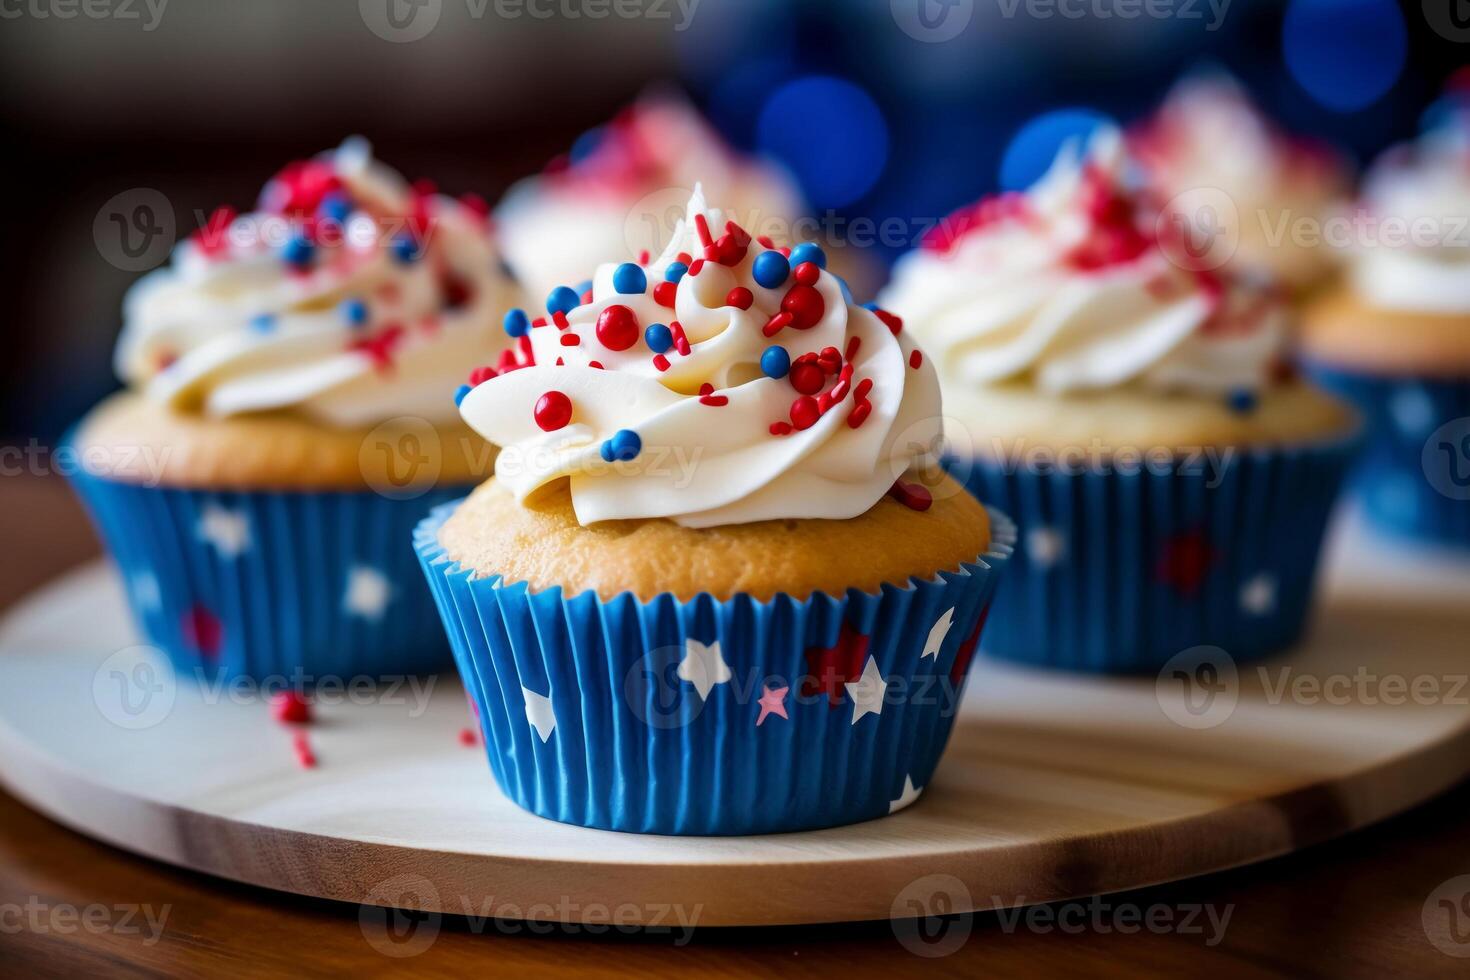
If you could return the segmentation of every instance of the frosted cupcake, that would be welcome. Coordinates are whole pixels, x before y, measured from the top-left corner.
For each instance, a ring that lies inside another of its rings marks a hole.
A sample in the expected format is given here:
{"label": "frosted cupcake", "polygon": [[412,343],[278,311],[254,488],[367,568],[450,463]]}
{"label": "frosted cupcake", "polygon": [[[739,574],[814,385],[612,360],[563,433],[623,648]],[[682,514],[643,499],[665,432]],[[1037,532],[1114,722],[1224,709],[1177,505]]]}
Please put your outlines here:
{"label": "frosted cupcake", "polygon": [[422,523],[415,539],[485,736],[492,771],[507,796],[538,815],[599,828],[671,834],[747,834],[827,826],[881,816],[910,804],[929,783],[953,721],[956,699],[1013,532],[1006,518],[986,510],[941,473],[927,486],[913,469],[938,433],[940,404],[934,369],[905,332],[848,300],[817,247],[767,248],[705,206],[697,191],[666,252],[648,262],[600,265],[588,297],[553,292],[546,317],[508,320],[531,339],[523,367],[480,382],[462,395],[461,412],[474,429],[503,448],[492,481]]}
{"label": "frosted cupcake", "polygon": [[1364,183],[1360,205],[1351,216],[1353,232],[1343,284],[1305,310],[1303,346],[1313,377],[1354,401],[1366,415],[1372,436],[1354,481],[1368,515],[1383,528],[1429,542],[1470,549],[1470,317],[1470,120],[1463,110],[1413,144],[1391,149],[1375,164]]}
{"label": "frosted cupcake", "polygon": [[170,265],[145,277],[129,292],[115,366],[127,388],[89,413],[71,437],[86,469],[75,480],[127,584],[135,613],[150,641],[167,650],[179,666],[238,675],[344,676],[429,669],[447,660],[446,650],[416,625],[432,609],[409,543],[412,527],[432,505],[461,494],[490,471],[494,451],[461,422],[446,391],[471,363],[492,361],[506,342],[497,317],[517,293],[501,274],[482,205],[411,186],[372,159],[365,143],[351,140],[333,153],[287,167],[265,186],[258,211],[242,215],[223,208],[175,251]]}
{"label": "frosted cupcake", "polygon": [[1286,312],[1274,292],[1222,270],[1194,270],[1174,261],[1155,231],[1173,227],[1131,182],[1117,133],[1105,132],[1084,156],[1071,146],[1028,193],[987,200],[946,224],[952,233],[901,259],[883,302],[935,357],[944,388],[952,471],[985,499],[1015,515],[1023,539],[987,634],[987,648],[1010,659],[1089,670],[1149,671],[1196,644],[1220,645],[1239,660],[1264,655],[1294,642],[1303,627],[1323,528],[1352,446],[1355,422],[1350,411],[1281,369]]}
{"label": "frosted cupcake", "polygon": [[786,173],[770,162],[738,156],[687,101],[667,94],[642,98],[605,125],[584,134],[567,157],[555,161],[544,173],[523,180],[511,188],[495,211],[500,237],[510,265],[532,295],[545,295],[560,285],[580,287],[598,265],[613,256],[636,254],[640,250],[661,251],[696,182],[754,234],[783,231],[803,211],[799,192]]}
{"label": "frosted cupcake", "polygon": [[1185,194],[1181,202],[1187,210],[1209,208],[1210,231],[1236,243],[1236,268],[1266,274],[1298,296],[1321,284],[1333,271],[1334,254],[1318,237],[1293,233],[1293,225],[1309,220],[1317,229],[1349,191],[1348,168],[1335,152],[1324,144],[1285,134],[1256,107],[1239,83],[1226,74],[1208,73],[1190,76],[1176,86],[1154,116],[1129,131],[1129,146],[1166,199]]}

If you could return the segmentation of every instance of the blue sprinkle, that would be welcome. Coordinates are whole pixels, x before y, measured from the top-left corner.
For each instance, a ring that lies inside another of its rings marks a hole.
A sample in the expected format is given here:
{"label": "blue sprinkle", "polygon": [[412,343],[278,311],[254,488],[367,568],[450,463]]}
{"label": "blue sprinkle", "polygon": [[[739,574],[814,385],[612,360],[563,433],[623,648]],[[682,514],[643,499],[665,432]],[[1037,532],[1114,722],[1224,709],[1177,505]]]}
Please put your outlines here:
{"label": "blue sprinkle", "polygon": [[663,323],[651,323],[645,330],[645,341],[650,350],[657,354],[663,354],[672,346],[673,340],[670,328]]}
{"label": "blue sprinkle", "polygon": [[1258,405],[1258,398],[1254,391],[1242,388],[1231,391],[1228,396],[1227,403],[1230,409],[1237,414],[1249,414],[1255,411]]}
{"label": "blue sprinkle", "polygon": [[788,352],[783,346],[769,346],[763,353],[760,360],[761,369],[769,378],[778,379],[785,377],[789,372],[791,360]]}
{"label": "blue sprinkle", "polygon": [[368,321],[368,310],[366,304],[361,299],[351,298],[340,303],[339,310],[344,320],[353,327],[360,327]]}
{"label": "blue sprinkle", "polygon": [[869,301],[861,304],[862,308],[872,312],[878,311],[880,308],[879,304],[873,301]]}
{"label": "blue sprinkle", "polygon": [[526,312],[519,308],[511,308],[505,315],[503,321],[503,328],[508,335],[515,338],[523,337],[530,329],[530,320]]}
{"label": "blue sprinkle", "polygon": [[752,271],[756,282],[764,288],[774,289],[783,284],[790,272],[790,264],[785,256],[778,251],[768,250],[757,255],[753,263]]}
{"label": "blue sprinkle", "polygon": [[293,266],[302,267],[310,265],[315,253],[315,245],[311,240],[301,235],[292,237],[285,245],[282,252],[282,259]]}
{"label": "blue sprinkle", "polygon": [[576,164],[591,156],[602,142],[605,136],[605,128],[600,126],[589,130],[579,135],[573,143],[568,155],[569,163]]}
{"label": "blue sprinkle", "polygon": [[558,312],[568,313],[580,305],[580,293],[568,286],[556,286],[548,295],[546,302],[546,307],[548,314],[554,314]]}
{"label": "blue sprinkle", "polygon": [[620,429],[612,437],[601,444],[600,453],[604,461],[608,462],[632,460],[638,456],[642,449],[641,439],[635,431],[627,429]]}
{"label": "blue sprinkle", "polygon": [[456,390],[454,396],[455,406],[460,406],[465,397],[473,390],[471,386],[467,384],[462,384]]}
{"label": "blue sprinkle", "polygon": [[261,314],[254,317],[250,320],[250,328],[261,333],[269,332],[274,329],[276,321],[275,316],[271,314]]}
{"label": "blue sprinkle", "polygon": [[622,263],[614,270],[612,281],[614,290],[620,294],[641,294],[645,292],[647,287],[647,281],[645,271],[635,263]]}
{"label": "blue sprinkle", "polygon": [[665,280],[672,283],[678,283],[688,271],[688,265],[677,261],[670,264],[666,269],[664,275]]}
{"label": "blue sprinkle", "polygon": [[319,217],[341,224],[346,222],[352,210],[352,204],[347,195],[340,192],[334,192],[325,196],[320,203],[318,209]]}
{"label": "blue sprinkle", "polygon": [[813,262],[820,268],[826,269],[827,259],[823,250],[814,243],[807,242],[795,246],[792,250],[789,263],[794,267],[807,262]]}
{"label": "blue sprinkle", "polygon": [[833,277],[838,283],[845,302],[850,305],[855,301],[850,288],[846,281],[842,277],[834,275]]}
{"label": "blue sprinkle", "polygon": [[576,287],[579,297],[591,291],[593,286],[593,281],[589,279],[583,281]]}
{"label": "blue sprinkle", "polygon": [[409,264],[415,261],[419,255],[419,246],[412,235],[403,234],[394,237],[390,247],[392,254],[397,261],[404,264]]}

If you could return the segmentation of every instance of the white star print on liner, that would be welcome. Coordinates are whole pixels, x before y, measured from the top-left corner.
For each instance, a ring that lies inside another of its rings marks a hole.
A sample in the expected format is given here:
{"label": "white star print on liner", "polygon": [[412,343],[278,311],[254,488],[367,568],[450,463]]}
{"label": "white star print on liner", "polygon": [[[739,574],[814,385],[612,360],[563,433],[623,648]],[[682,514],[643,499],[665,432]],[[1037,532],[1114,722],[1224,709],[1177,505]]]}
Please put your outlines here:
{"label": "white star print on liner", "polygon": [[895,813],[907,807],[916,801],[923,791],[922,787],[915,787],[910,776],[906,775],[902,792],[898,799],[890,801],[889,815]]}
{"label": "white star print on liner", "polygon": [[236,558],[250,548],[251,542],[249,518],[245,514],[212,504],[205,507],[198,524],[197,531],[198,537],[215,548],[223,558]]}
{"label": "white star print on liner", "polygon": [[135,603],[142,609],[153,610],[160,608],[162,604],[161,591],[157,578],[150,572],[144,571],[133,574],[131,578],[131,588]]}
{"label": "white star print on liner", "polygon": [[535,730],[543,743],[547,742],[555,730],[556,722],[549,696],[541,695],[524,687],[522,688],[527,720]]}
{"label": "white star print on liner", "polygon": [[677,676],[683,680],[693,683],[701,699],[707,700],[709,692],[714,685],[729,682],[732,676],[728,665],[723,659],[718,640],[706,645],[691,638],[686,640],[685,656],[678,665]]}
{"label": "white star print on liner", "polygon": [[920,658],[929,657],[937,658],[939,651],[953,624],[954,607],[951,607],[940,616],[930,631]]}
{"label": "white star print on liner", "polygon": [[1260,573],[1248,580],[1241,589],[1240,598],[1241,607],[1247,612],[1256,616],[1264,616],[1274,611],[1277,604],[1277,589],[1278,585],[1276,577],[1268,573]]}
{"label": "white star print on liner", "polygon": [[387,578],[374,568],[367,566],[356,566],[349,572],[343,606],[348,613],[375,620],[381,619],[393,596],[393,587]]}
{"label": "white star print on liner", "polygon": [[1065,555],[1066,545],[1062,534],[1053,527],[1037,527],[1028,532],[1025,539],[1026,552],[1032,563],[1040,569],[1049,569],[1059,563]]}
{"label": "white star print on liner", "polygon": [[850,724],[855,724],[867,713],[881,714],[885,692],[888,685],[881,675],[874,658],[869,657],[860,678],[856,681],[845,683],[845,687],[853,702],[853,716]]}

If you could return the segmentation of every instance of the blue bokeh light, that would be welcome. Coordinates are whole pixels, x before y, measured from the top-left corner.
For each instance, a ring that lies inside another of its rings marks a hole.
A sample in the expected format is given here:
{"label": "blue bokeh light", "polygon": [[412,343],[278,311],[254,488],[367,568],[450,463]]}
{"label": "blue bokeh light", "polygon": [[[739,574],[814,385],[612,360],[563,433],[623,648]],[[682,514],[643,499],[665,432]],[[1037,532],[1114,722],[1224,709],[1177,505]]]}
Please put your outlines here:
{"label": "blue bokeh light", "polygon": [[1066,108],[1043,113],[1022,126],[1011,139],[1001,160],[999,180],[1002,190],[1015,191],[1027,189],[1046,173],[1063,145],[1072,139],[1086,140],[1100,127],[1115,124],[1108,115],[1086,108]]}
{"label": "blue bokeh light", "polygon": [[1321,104],[1340,113],[1361,110],[1384,96],[1394,85],[1404,68],[1407,50],[1407,31],[1401,10],[1393,0],[1292,0],[1283,22],[1283,51],[1288,69],[1296,82]]}
{"label": "blue bokeh light", "polygon": [[876,103],[863,89],[849,81],[827,76],[809,76],[792,81],[775,92],[763,107],[757,127],[758,148],[784,162],[795,175],[812,205],[819,209],[843,207],[859,199],[872,188],[882,173],[888,157],[888,127]]}

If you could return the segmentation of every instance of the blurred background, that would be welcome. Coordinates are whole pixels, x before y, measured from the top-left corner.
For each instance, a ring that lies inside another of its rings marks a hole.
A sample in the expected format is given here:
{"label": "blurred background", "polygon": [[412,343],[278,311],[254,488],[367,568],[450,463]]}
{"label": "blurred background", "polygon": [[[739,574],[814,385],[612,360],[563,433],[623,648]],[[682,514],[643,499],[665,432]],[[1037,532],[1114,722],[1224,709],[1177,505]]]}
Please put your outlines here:
{"label": "blurred background", "polygon": [[[0,279],[9,303],[0,368],[0,442],[50,441],[116,383],[109,364],[124,292],[142,269],[166,260],[167,245],[128,255],[109,220],[109,202],[157,191],[165,205],[156,234],[167,243],[189,234],[216,204],[251,205],[264,180],[286,162],[328,148],[353,132],[368,136],[381,158],[410,177],[430,175],[451,194],[475,190],[493,202],[516,179],[538,170],[652,84],[670,84],[686,92],[734,146],[776,158],[793,173],[814,211],[874,220],[939,215],[1034,170],[1064,134],[1105,115],[1127,123],[1152,108],[1181,73],[1208,63],[1226,68],[1289,130],[1334,141],[1357,163],[1413,133],[1470,51],[1470,11],[1461,0],[921,0],[257,0],[231,4],[188,0],[0,0],[0,114],[9,147],[0,157],[12,203],[0,228]],[[889,242],[876,248],[885,263],[900,249]]]}

